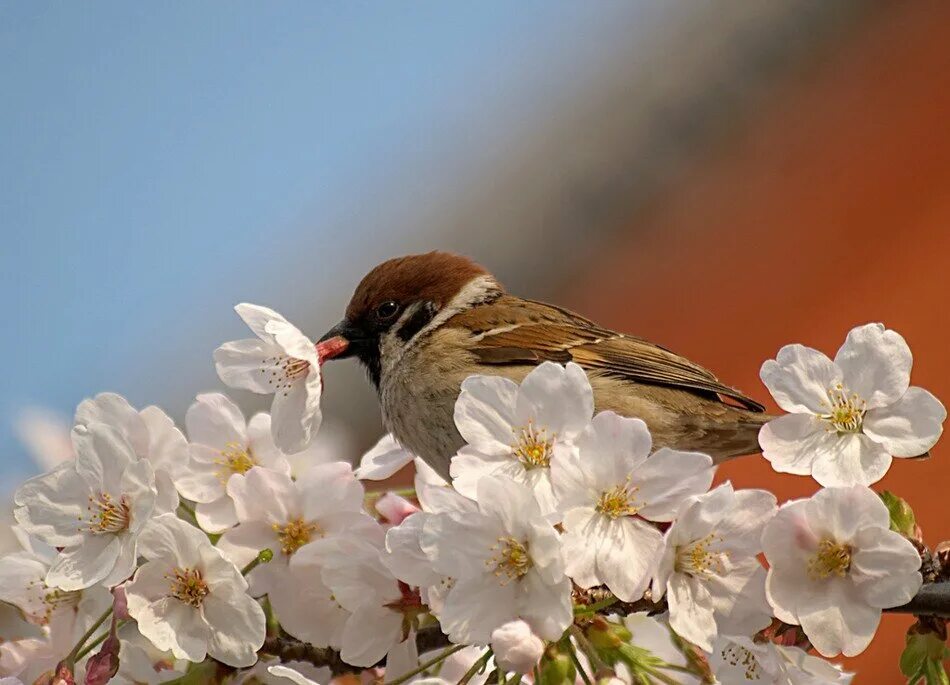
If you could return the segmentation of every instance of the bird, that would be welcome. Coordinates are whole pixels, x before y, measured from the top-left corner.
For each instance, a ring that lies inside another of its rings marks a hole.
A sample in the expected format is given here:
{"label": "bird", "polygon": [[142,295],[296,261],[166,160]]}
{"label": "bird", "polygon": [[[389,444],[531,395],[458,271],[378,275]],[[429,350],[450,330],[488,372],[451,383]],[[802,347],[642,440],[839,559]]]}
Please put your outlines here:
{"label": "bird", "polygon": [[771,418],[759,403],[718,380],[712,371],[643,338],[613,331],[567,309],[510,294],[490,272],[467,257],[440,250],[388,259],[371,270],[357,285],[342,320],[320,339],[320,349],[332,350],[323,361],[356,357],[363,366],[378,395],[384,425],[400,445],[448,479],[450,460],[465,443],[454,423],[454,408],[464,380],[473,375],[503,376],[519,383],[533,368],[545,362],[576,363],[586,371],[593,390],[595,411],[612,411],[622,416],[642,419],[650,430],[654,446],[706,453],[717,463],[731,458],[760,452],[758,430]]}

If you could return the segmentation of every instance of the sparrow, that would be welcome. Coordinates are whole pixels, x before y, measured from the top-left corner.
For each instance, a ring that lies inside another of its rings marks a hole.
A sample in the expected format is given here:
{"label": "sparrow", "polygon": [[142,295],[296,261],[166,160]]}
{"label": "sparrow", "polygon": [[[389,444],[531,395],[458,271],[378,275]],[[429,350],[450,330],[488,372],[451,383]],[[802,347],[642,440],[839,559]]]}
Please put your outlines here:
{"label": "sparrow", "polygon": [[643,419],[652,434],[654,446],[707,453],[717,462],[760,451],[757,435],[761,426],[771,418],[760,404],[719,381],[713,372],[648,340],[610,330],[564,308],[510,295],[490,272],[464,256],[436,251],[391,259],[376,266],[358,284],[341,321],[321,338],[321,349],[331,350],[324,359],[357,357],[377,391],[384,424],[400,444],[448,479],[450,460],[465,443],[454,424],[454,407],[464,379],[475,374],[503,376],[519,382],[536,366],[547,361],[578,364],[587,372],[593,391],[596,411],[610,410],[623,416]]}

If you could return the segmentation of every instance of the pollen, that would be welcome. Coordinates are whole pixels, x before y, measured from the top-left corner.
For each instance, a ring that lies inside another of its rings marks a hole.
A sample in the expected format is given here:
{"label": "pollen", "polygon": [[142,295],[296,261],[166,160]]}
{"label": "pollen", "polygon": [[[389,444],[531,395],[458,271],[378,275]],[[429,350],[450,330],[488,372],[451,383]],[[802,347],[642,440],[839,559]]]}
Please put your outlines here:
{"label": "pollen", "polygon": [[282,393],[286,396],[294,382],[308,374],[311,365],[309,361],[283,355],[280,355],[262,359],[260,372],[268,379],[268,385],[273,386],[273,391]]}
{"label": "pollen", "polygon": [[82,590],[70,591],[65,591],[58,588],[47,586],[40,578],[28,582],[27,590],[44,606],[42,614],[31,617],[44,625],[48,624],[54,612],[60,609],[73,608],[77,607],[83,595]]}
{"label": "pollen", "polygon": [[117,500],[109,493],[99,491],[96,495],[89,495],[87,508],[86,531],[98,534],[115,534],[127,529],[131,521],[131,509],[128,497],[124,495]]}
{"label": "pollen", "polygon": [[603,491],[597,500],[596,511],[612,519],[616,519],[622,516],[633,516],[641,509],[636,503],[634,496],[638,489],[627,484],[618,485],[608,490]]}
{"label": "pollen", "polygon": [[754,682],[758,682],[762,680],[763,672],[754,654],[749,650],[737,644],[733,643],[721,651],[721,656],[725,662],[734,667],[738,667],[743,669],[743,675],[746,680]]}
{"label": "pollen", "polygon": [[710,534],[689,544],[677,547],[675,555],[674,570],[678,573],[683,573],[692,576],[706,576],[714,574],[724,575],[726,571],[725,554],[714,551],[712,546],[721,541],[721,537],[714,534]]}
{"label": "pollen", "polygon": [[319,527],[316,523],[307,522],[299,517],[284,524],[272,523],[272,528],[276,533],[281,546],[281,551],[288,556],[292,555],[299,549],[310,542],[316,536],[320,535]]}
{"label": "pollen", "polygon": [[199,608],[209,593],[208,584],[203,580],[201,572],[196,569],[175,567],[171,573],[165,576],[170,582],[172,596],[195,608]]}
{"label": "pollen", "polygon": [[819,414],[819,418],[828,423],[828,431],[835,431],[839,433],[856,433],[861,431],[864,417],[867,411],[866,401],[861,398],[855,393],[851,393],[839,383],[826,392],[827,400],[822,400],[822,405],[825,409],[825,413]]}
{"label": "pollen", "polygon": [[499,537],[497,542],[490,550],[496,553],[485,562],[503,586],[514,580],[518,580],[528,573],[533,564],[525,544],[510,536]]}
{"label": "pollen", "polygon": [[223,468],[218,471],[218,479],[225,484],[232,474],[244,474],[258,464],[252,454],[249,447],[236,442],[229,442],[220,453],[221,457],[213,462]]}
{"label": "pollen", "polygon": [[813,580],[823,580],[833,576],[842,577],[846,576],[850,570],[852,555],[852,548],[848,545],[838,543],[830,539],[823,539],[819,544],[817,553],[809,560],[807,568],[809,577]]}
{"label": "pollen", "polygon": [[548,435],[546,429],[536,427],[533,422],[529,420],[528,424],[516,432],[516,441],[512,448],[513,456],[521,462],[526,469],[545,468],[549,466],[556,434]]}

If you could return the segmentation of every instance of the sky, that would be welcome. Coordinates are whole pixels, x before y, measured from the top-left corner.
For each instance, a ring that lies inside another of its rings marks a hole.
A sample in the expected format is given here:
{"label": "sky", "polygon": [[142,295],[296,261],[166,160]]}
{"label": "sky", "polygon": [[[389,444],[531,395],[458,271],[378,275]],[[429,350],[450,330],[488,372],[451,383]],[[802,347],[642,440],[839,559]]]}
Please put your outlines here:
{"label": "sky", "polygon": [[503,151],[505,141],[563,102],[572,80],[582,79],[606,48],[647,29],[659,5],[532,0],[524,2],[124,3],[0,3],[0,287],[6,298],[0,356],[6,361],[0,380],[0,477],[20,477],[36,469],[12,434],[15,419],[25,406],[41,406],[69,418],[80,399],[105,389],[121,392],[138,406],[193,392],[213,381],[209,352],[217,343],[243,335],[230,307],[242,299],[302,309],[334,282],[350,254],[368,244],[395,240],[385,215],[464,182],[467,170]]}

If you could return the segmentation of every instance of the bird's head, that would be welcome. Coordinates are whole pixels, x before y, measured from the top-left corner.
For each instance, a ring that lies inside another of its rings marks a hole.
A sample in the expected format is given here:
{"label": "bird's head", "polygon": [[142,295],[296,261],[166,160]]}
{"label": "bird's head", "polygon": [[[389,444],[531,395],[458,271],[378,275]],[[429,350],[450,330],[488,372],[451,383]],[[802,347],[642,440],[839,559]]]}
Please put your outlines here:
{"label": "bird's head", "polygon": [[359,283],[346,309],[344,319],[324,335],[320,342],[322,348],[331,351],[325,358],[343,358],[355,356],[364,364],[373,382],[378,386],[383,362],[387,357],[401,354],[406,348],[456,314],[478,305],[498,298],[504,291],[491,274],[468,258],[445,252],[433,252],[390,259],[373,268]]}

